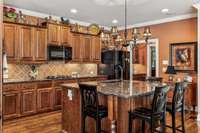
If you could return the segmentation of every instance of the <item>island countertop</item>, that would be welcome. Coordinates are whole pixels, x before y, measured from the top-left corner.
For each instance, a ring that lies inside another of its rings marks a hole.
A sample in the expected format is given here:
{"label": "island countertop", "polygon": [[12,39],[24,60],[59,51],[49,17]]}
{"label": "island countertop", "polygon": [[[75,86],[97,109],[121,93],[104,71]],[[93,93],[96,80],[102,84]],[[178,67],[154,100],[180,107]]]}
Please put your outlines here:
{"label": "island countertop", "polygon": [[[138,81],[132,81],[132,83],[130,81],[128,80],[122,80],[124,81],[116,80],[109,80],[105,81],[99,81],[85,82],[81,82],[81,84],[91,85],[93,86],[97,86],[97,89],[98,93],[105,95],[112,95],[124,98],[128,98],[140,96],[145,96],[154,94],[155,86],[158,86],[163,85],[157,82]],[[68,84],[62,84],[61,86],[65,88],[69,88],[78,89],[79,87],[77,83],[72,83]],[[132,85],[131,87],[131,83]]]}

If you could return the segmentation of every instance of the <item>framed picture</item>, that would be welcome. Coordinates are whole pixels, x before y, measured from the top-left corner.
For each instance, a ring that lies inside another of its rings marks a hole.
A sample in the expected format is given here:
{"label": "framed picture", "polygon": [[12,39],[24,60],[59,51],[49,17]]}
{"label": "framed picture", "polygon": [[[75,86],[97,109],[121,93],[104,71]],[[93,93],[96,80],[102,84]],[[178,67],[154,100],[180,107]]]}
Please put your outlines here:
{"label": "framed picture", "polygon": [[197,42],[188,42],[186,43],[175,43],[170,45],[170,65],[174,66],[176,71],[180,71],[184,72],[195,71],[197,70]]}

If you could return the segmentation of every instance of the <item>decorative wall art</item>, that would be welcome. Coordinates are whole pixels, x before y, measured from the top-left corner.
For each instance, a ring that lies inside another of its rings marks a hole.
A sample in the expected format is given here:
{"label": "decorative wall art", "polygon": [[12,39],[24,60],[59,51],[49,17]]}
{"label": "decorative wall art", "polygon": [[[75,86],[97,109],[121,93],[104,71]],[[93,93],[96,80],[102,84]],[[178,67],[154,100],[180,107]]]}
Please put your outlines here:
{"label": "decorative wall art", "polygon": [[170,62],[172,66],[174,66],[176,71],[188,72],[191,71],[196,71],[197,67],[197,42],[188,42],[186,43],[177,43],[171,44],[170,53]]}

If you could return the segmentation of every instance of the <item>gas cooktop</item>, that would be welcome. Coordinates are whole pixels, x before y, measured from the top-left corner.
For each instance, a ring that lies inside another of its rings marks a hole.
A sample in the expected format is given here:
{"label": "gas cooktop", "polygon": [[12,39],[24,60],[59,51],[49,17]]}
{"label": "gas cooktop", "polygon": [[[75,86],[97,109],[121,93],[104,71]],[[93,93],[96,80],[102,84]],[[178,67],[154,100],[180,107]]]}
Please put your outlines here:
{"label": "gas cooktop", "polygon": [[51,80],[56,79],[73,79],[73,77],[68,75],[59,75],[57,76],[47,76],[46,79],[53,79]]}

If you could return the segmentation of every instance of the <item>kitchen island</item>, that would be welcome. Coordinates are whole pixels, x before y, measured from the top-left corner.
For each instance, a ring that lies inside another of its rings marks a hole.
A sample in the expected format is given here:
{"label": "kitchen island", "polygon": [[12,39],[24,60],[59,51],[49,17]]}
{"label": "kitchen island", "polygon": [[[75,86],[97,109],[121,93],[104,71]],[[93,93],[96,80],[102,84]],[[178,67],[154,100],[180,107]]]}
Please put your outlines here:
{"label": "kitchen island", "polygon": [[[129,82],[131,81],[101,81],[103,82],[94,81],[92,82],[82,82],[82,84],[85,84],[97,86],[97,90],[99,94],[99,100],[101,105],[106,105],[108,108],[108,117],[102,120],[102,129],[108,132],[111,132],[111,130],[115,130],[118,133],[128,133],[128,111],[136,108],[141,106],[146,107],[150,107],[152,99],[153,94],[156,86],[160,83],[151,82],[135,81]],[[72,133],[81,133],[81,107],[80,94],[79,87],[77,83],[70,84],[62,84],[63,91],[62,118],[62,126],[63,132]],[[92,118],[87,118],[86,125],[86,129],[88,133],[95,133],[95,122]],[[137,131],[141,130],[141,125],[139,120],[133,123],[133,128]]]}

